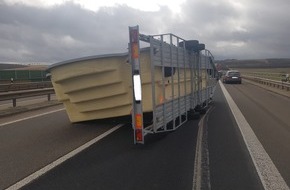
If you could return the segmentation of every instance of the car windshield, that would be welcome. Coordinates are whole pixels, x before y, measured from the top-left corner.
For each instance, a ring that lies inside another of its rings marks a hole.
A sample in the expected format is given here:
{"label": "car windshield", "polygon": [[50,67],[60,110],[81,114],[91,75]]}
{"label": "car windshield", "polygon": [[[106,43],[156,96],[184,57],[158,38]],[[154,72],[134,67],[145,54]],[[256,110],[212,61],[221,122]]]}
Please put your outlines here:
{"label": "car windshield", "polygon": [[238,72],[230,72],[229,71],[228,76],[232,76],[230,77],[234,76],[239,77],[240,75],[240,73]]}

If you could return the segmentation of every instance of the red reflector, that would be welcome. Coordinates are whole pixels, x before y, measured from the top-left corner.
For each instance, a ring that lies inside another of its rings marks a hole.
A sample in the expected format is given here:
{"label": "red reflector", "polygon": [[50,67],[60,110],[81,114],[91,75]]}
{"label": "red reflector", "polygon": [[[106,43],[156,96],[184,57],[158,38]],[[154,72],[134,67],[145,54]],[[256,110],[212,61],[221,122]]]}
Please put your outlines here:
{"label": "red reflector", "polygon": [[136,43],[134,42],[138,42],[139,34],[138,33],[138,29],[135,29],[131,30],[131,35],[130,33],[131,37],[131,42]]}
{"label": "red reflector", "polygon": [[133,43],[132,46],[132,57],[135,59],[139,58],[139,50],[138,43]]}
{"label": "red reflector", "polygon": [[135,128],[138,129],[142,129],[142,114],[136,114],[135,119]]}
{"label": "red reflector", "polygon": [[143,140],[143,136],[142,131],[141,129],[136,129],[135,132],[136,137],[136,141],[142,141]]}

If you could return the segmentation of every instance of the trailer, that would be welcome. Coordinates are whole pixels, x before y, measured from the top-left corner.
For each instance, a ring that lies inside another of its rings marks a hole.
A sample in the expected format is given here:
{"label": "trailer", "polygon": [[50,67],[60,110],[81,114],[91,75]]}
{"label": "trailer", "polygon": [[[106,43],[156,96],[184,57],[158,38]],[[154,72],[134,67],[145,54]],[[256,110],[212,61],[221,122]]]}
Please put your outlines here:
{"label": "trailer", "polygon": [[[214,58],[210,51],[205,49],[205,45],[196,40],[186,40],[173,34],[147,35],[139,33],[139,26],[129,27],[129,60],[132,70],[132,88],[133,98],[132,102],[133,106],[132,115],[132,126],[134,134],[134,144],[145,144],[145,135],[174,131],[190,119],[195,112],[201,112],[205,110],[211,101],[217,82],[218,73],[214,64]],[[143,51],[139,50],[141,42],[149,46],[149,57],[150,63],[146,65],[139,63],[143,62],[140,58]],[[143,110],[144,106],[148,108],[148,104],[151,108],[149,113]],[[143,72],[142,69],[149,69],[151,72]]]}

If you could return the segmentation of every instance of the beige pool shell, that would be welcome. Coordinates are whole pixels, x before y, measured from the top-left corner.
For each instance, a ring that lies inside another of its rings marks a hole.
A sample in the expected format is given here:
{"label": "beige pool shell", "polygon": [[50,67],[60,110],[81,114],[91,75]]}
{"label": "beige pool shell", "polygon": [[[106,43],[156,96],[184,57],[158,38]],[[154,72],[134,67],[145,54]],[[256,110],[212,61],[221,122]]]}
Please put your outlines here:
{"label": "beige pool shell", "polygon": [[[129,115],[132,109],[132,70],[131,66],[128,62],[128,54],[114,54],[110,55],[96,56],[72,60],[52,65],[49,69],[54,89],[58,100],[63,102],[68,115],[71,122],[76,122],[122,116]],[[142,94],[143,111],[148,112],[152,111],[152,97],[151,74],[151,67],[149,51],[142,51],[140,58],[141,68]],[[165,78],[165,97],[163,96],[162,73],[161,67],[157,67],[154,72],[155,78],[155,95],[157,104],[173,98],[178,95],[178,81],[176,71],[173,77],[174,85],[174,93],[172,93],[172,77]],[[180,69],[180,88],[181,96],[190,93],[191,88],[190,83],[190,69],[186,70]],[[201,86],[205,87],[207,85],[204,79]],[[202,72],[202,78],[206,78],[206,72]],[[184,72],[186,77],[185,81]]]}

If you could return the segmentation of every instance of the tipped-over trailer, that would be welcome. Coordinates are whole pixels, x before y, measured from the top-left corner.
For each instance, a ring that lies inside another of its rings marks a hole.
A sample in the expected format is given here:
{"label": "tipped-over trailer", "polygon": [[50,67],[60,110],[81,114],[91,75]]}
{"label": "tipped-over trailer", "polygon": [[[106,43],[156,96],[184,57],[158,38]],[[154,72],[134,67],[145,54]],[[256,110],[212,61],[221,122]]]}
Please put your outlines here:
{"label": "tipped-over trailer", "polygon": [[[208,105],[212,98],[217,82],[217,71],[214,64],[214,58],[209,50],[205,49],[205,45],[200,43],[196,40],[187,41],[173,34],[149,35],[139,34],[139,26],[129,27],[129,51],[130,63],[132,67],[133,102],[132,121],[132,126],[134,133],[134,143],[145,143],[144,137],[148,134],[161,133],[175,130],[187,121],[197,111],[203,111]],[[140,42],[144,42],[145,44],[149,44],[149,58],[150,62],[145,65],[141,59],[143,51],[140,51]],[[144,116],[150,114],[149,121],[144,122]],[[149,106],[153,112],[147,112]],[[146,106],[146,110],[142,109]]]}

